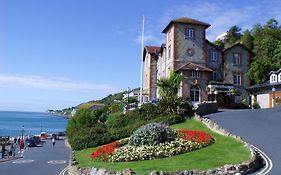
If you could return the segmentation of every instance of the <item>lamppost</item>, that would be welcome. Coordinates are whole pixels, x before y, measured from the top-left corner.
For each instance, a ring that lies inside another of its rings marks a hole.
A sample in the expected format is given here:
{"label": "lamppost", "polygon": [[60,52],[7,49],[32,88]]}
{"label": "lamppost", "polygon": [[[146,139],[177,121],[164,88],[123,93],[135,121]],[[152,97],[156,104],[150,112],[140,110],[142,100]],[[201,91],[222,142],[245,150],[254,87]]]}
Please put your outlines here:
{"label": "lamppost", "polygon": [[272,107],[276,106],[275,105],[275,92],[276,90],[274,86],[272,89],[273,94],[272,103]]}
{"label": "lamppost", "polygon": [[129,104],[129,96],[130,88],[128,86],[127,91],[127,104]]}
{"label": "lamppost", "polygon": [[214,91],[215,97],[215,102],[217,102],[217,97],[218,91],[216,90]]}

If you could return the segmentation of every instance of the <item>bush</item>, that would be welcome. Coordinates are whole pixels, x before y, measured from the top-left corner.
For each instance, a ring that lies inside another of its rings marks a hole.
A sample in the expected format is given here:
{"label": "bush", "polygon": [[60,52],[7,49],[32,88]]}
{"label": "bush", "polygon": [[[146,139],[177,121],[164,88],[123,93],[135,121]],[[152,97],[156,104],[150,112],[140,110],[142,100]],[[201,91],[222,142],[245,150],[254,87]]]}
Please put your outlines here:
{"label": "bush", "polygon": [[167,125],[162,123],[150,123],[140,128],[133,133],[129,139],[128,144],[132,146],[144,146],[142,145],[154,146],[159,144],[162,143],[173,141],[175,140],[177,135],[175,131]]}
{"label": "bush", "polygon": [[107,133],[106,127],[104,125],[100,124],[94,127],[86,128],[80,127],[74,134],[73,132],[71,137],[69,137],[69,141],[71,145],[74,150],[79,150],[83,149],[100,145],[106,143],[110,142],[111,138],[106,134],[104,133]]}
{"label": "bush", "polygon": [[259,103],[255,100],[253,102],[253,108],[256,109],[260,109],[260,107]]}

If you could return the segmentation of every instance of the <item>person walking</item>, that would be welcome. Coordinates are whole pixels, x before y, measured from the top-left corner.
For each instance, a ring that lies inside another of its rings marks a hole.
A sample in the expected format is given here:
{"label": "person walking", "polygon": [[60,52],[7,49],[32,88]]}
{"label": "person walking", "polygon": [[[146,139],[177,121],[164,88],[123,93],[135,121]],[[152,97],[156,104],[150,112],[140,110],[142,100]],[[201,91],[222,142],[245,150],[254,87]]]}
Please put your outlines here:
{"label": "person walking", "polygon": [[55,145],[55,138],[53,136],[52,140],[53,148]]}
{"label": "person walking", "polygon": [[2,147],[2,152],[1,150],[2,154],[2,160],[5,156],[6,148],[5,149],[5,144],[3,142]]}

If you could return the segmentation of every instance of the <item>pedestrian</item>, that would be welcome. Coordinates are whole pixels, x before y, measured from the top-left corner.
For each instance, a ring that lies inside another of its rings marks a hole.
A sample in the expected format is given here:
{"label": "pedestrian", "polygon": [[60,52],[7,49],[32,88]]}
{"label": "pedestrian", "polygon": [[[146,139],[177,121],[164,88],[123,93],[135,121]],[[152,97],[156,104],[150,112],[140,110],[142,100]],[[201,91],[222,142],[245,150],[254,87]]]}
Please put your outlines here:
{"label": "pedestrian", "polygon": [[17,138],[15,136],[14,138],[14,142],[16,145],[17,141]]}
{"label": "pedestrian", "polygon": [[6,148],[5,149],[5,144],[3,142],[2,147],[2,160],[5,156]]}
{"label": "pedestrian", "polygon": [[53,148],[55,145],[55,138],[53,136],[52,140]]}

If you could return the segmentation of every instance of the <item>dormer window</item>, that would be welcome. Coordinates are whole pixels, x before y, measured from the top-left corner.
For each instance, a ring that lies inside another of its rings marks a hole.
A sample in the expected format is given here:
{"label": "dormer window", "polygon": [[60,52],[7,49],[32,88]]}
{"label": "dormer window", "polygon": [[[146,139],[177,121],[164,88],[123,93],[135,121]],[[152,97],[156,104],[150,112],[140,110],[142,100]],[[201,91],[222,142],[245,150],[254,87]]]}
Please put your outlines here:
{"label": "dormer window", "polygon": [[241,54],[239,53],[234,53],[233,56],[233,63],[236,64],[240,64],[241,62]]}
{"label": "dormer window", "polygon": [[185,39],[193,39],[194,37],[194,29],[192,28],[186,28],[185,31]]}
{"label": "dormer window", "polygon": [[272,74],[270,77],[270,83],[277,83],[277,75],[276,74]]}

